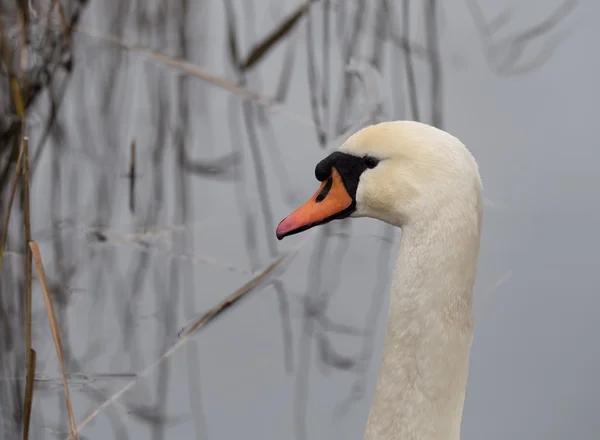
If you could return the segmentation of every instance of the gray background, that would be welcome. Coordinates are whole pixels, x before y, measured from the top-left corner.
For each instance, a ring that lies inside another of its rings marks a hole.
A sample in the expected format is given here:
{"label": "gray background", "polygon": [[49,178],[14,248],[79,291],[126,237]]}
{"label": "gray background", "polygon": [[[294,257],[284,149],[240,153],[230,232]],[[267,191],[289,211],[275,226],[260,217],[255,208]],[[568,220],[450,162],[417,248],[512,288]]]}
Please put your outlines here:
{"label": "gray background", "polygon": [[[185,15],[177,2],[92,1],[85,11],[76,40],[75,66],[58,118],[59,127],[43,147],[33,180],[33,238],[39,241],[47,273],[64,300],[57,305],[71,373],[87,373],[69,379],[77,423],[140,372],[136,384],[81,431],[84,438],[313,439],[361,439],[375,384],[384,329],[390,271],[400,234],[369,218],[338,223],[275,243],[275,224],[317,189],[313,166],[337,144],[320,148],[311,115],[306,44],[311,34],[319,82],[323,77],[323,6],[318,2],[311,7],[311,32],[304,21],[251,71],[244,87],[267,97],[274,96],[290,42],[295,41],[295,56],[287,99],[282,106],[260,105],[214,84],[88,33],[109,34],[175,58],[180,57],[179,32],[185,29],[188,60],[206,73],[237,82],[228,53],[227,15],[221,1],[191,1]],[[493,52],[476,28],[470,1],[445,1],[439,12],[443,128],[465,141],[480,164],[486,198],[482,247],[476,288],[475,333],[463,422],[463,439],[597,439],[600,435],[600,346],[598,339],[600,212],[598,154],[599,1],[581,0],[559,25],[528,43],[518,63],[526,63],[550,47],[555,50],[544,64],[518,76],[502,63],[511,47]],[[33,410],[32,438],[64,438],[68,431],[60,374],[39,287],[35,281],[34,347],[38,350],[38,379]],[[382,46],[381,77],[371,75],[366,95],[354,79],[346,125],[360,119],[379,92],[383,107],[378,120],[410,118],[403,51],[386,39]],[[176,339],[180,329],[235,290],[275,259],[277,253],[302,244],[298,253],[279,275],[280,293],[270,285],[253,292],[154,369],[144,372]],[[245,54],[300,5],[295,1],[232,1],[239,52]],[[336,127],[344,74],[344,48],[337,32],[353,33],[357,1],[332,9],[329,57],[329,133]],[[478,3],[489,21],[508,9],[510,19],[498,32],[497,41],[538,24],[559,7],[560,1],[486,0]],[[377,1],[368,4],[353,56],[368,60],[374,55]],[[414,58],[422,121],[431,122],[431,75],[427,62]],[[138,153],[135,214],[130,212],[127,173],[130,140],[135,136]],[[425,46],[423,9],[412,1],[411,38]],[[31,114],[30,137],[34,145],[48,111],[46,96]],[[182,144],[190,159],[208,167],[202,175],[183,169],[177,155]],[[3,271],[20,272],[22,257],[11,240]],[[390,2],[397,35],[401,33],[401,2]],[[107,240],[93,238],[99,229]]]}

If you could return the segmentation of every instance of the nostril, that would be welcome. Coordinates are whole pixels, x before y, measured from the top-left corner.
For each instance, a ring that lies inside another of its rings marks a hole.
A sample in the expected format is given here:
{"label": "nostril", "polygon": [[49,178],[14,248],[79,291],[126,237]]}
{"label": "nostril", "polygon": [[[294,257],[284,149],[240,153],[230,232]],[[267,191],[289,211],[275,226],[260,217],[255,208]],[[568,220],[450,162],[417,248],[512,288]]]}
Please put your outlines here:
{"label": "nostril", "polygon": [[332,186],[332,179],[333,178],[329,177],[326,183],[321,191],[317,196],[315,200],[318,204],[319,203],[325,199],[330,190]]}

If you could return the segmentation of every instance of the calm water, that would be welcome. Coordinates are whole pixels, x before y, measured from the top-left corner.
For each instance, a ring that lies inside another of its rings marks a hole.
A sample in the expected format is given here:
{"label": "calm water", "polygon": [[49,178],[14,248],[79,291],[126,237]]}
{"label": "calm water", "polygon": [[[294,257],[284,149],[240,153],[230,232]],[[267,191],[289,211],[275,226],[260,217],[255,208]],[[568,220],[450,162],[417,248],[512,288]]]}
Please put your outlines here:
{"label": "calm water", "polygon": [[[136,383],[80,431],[85,438],[310,439],[361,439],[377,375],[385,321],[390,270],[401,233],[369,219],[334,224],[277,243],[274,229],[279,220],[317,189],[313,167],[336,143],[320,148],[310,107],[309,52],[328,103],[320,115],[329,134],[367,116],[373,102],[382,104],[378,120],[411,118],[402,51],[388,40],[377,44],[377,1],[355,18],[358,2],[349,1],[331,11],[328,57],[324,55],[323,6],[317,3],[311,7],[311,30],[303,18],[295,31],[245,77],[245,87],[269,98],[276,95],[284,63],[294,56],[285,105],[264,106],[156,60],[82,32],[76,35],[76,62],[52,138],[43,147],[33,180],[33,237],[37,240],[55,293],[70,373],[83,373],[70,380],[77,423],[132,380]],[[489,41],[479,35],[466,1],[445,2],[439,16],[443,127],[465,141],[479,162],[486,196],[483,240],[476,290],[475,333],[463,423],[463,439],[597,439],[600,431],[600,345],[597,341],[600,275],[598,258],[600,213],[597,123],[599,59],[594,43],[600,37],[598,1],[582,0],[564,22],[526,47],[518,63],[525,64],[560,40],[550,60],[527,74],[506,76],[508,49],[489,50]],[[190,1],[185,13],[178,2],[146,2],[147,10],[116,6],[122,3],[91,1],[80,26],[89,33],[114,34],[172,57],[184,57],[204,72],[235,83],[239,80],[231,66],[225,5],[223,1]],[[32,439],[63,438],[69,433],[60,374],[39,287],[35,282],[34,345],[38,354],[38,384],[33,408]],[[280,252],[300,246],[299,252],[271,284],[263,285],[155,367],[150,367],[176,340],[181,329],[269,265]],[[243,55],[298,7],[298,2],[232,2],[239,53]],[[561,3],[554,1],[480,1],[479,5],[489,21],[509,8],[509,19],[494,41],[528,28],[549,16]],[[351,81],[352,105],[339,103],[344,90],[343,59],[356,32],[355,58],[374,61],[382,76],[367,75],[367,95],[356,80]],[[432,122],[432,84],[429,66],[417,53],[414,62],[421,120]],[[138,146],[134,212],[127,175],[132,137]],[[423,10],[414,6],[411,23],[414,40],[425,46]],[[390,2],[395,35],[401,35],[401,2]],[[23,259],[11,252],[2,271],[19,274]],[[41,122],[31,128],[32,145],[41,134]],[[34,115],[42,122],[47,110],[43,100]]]}

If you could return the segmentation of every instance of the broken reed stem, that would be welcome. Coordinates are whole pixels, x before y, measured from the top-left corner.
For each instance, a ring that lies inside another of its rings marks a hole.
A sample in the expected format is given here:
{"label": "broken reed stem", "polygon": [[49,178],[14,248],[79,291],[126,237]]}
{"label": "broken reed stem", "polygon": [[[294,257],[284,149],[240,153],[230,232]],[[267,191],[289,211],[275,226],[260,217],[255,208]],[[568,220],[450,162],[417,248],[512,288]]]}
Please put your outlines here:
{"label": "broken reed stem", "polygon": [[9,223],[11,214],[13,201],[16,191],[17,185],[21,172],[21,164],[24,152],[24,143],[21,148],[18,156],[15,171],[15,175],[11,187],[7,211],[4,222],[0,244],[0,269],[2,266],[3,258],[5,250],[8,232]]}
{"label": "broken reed stem", "polygon": [[[26,380],[24,398],[23,439],[28,440],[33,399],[34,382],[36,362],[36,353],[32,348],[32,268],[31,253],[28,244],[31,239],[30,204],[30,183],[28,137],[24,136],[25,124],[25,103],[27,99],[27,81],[26,77],[28,53],[29,2],[21,3],[21,10],[19,15],[20,33],[20,45],[21,49],[19,70],[20,84],[17,76],[13,76],[10,80],[15,108],[20,118],[20,128],[22,143],[15,171],[15,177],[11,191],[9,205],[0,248],[0,269],[1,267],[7,238],[10,215],[16,189],[16,184],[22,174],[22,188],[25,237],[25,261],[24,265],[25,281],[25,358]],[[20,161],[24,159],[22,170]]]}
{"label": "broken reed stem", "polygon": [[193,324],[187,330],[181,331],[179,336],[189,337],[206,325],[221,313],[230,307],[263,282],[283,261],[287,257],[286,253],[273,262],[271,265],[262,272],[237,290],[216,306],[205,313]]}
{"label": "broken reed stem", "polygon": [[24,417],[23,440],[28,440],[33,398],[34,381],[36,365],[36,351],[32,349],[27,352],[26,365],[28,365],[26,375],[26,383],[24,403]]}
{"label": "broken reed stem", "polygon": [[35,263],[37,274],[42,290],[47,313],[50,326],[55,345],[60,366],[65,390],[65,398],[68,415],[71,438],[80,439],[74,419],[69,389],[67,381],[62,344],[60,336],[60,332],[49,290],[46,279],[40,251],[38,244],[34,241],[30,241],[29,246]]}
{"label": "broken reed stem", "polygon": [[32,333],[31,328],[32,320],[31,316],[32,312],[32,259],[31,250],[28,245],[31,240],[30,202],[30,185],[29,162],[28,138],[24,136],[23,141],[24,160],[23,167],[24,199],[24,208],[25,244],[26,251],[25,266],[25,296],[26,318],[26,352],[28,353],[32,348]]}
{"label": "broken reed stem", "polygon": [[28,245],[31,239],[30,202],[30,179],[28,138],[23,136],[23,144],[22,148],[23,152],[23,188],[24,192],[23,203],[25,235],[25,334],[26,372],[25,405],[24,430],[23,428],[24,440],[27,440],[28,436],[33,392],[33,381],[35,370],[35,361],[36,357],[35,352],[32,348],[32,260],[31,251]]}

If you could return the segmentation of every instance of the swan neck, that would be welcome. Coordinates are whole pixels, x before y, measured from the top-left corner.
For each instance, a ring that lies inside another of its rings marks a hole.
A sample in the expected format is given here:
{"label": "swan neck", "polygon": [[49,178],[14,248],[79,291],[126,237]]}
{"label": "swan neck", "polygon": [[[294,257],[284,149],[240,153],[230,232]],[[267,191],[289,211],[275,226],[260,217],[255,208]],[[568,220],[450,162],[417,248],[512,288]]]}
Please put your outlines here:
{"label": "swan neck", "polygon": [[391,292],[389,314],[380,373],[365,435],[365,440],[459,440],[468,369],[469,356],[472,338],[472,296],[479,248],[481,220],[476,214],[472,218],[450,219],[426,225],[411,225],[404,227]]}

